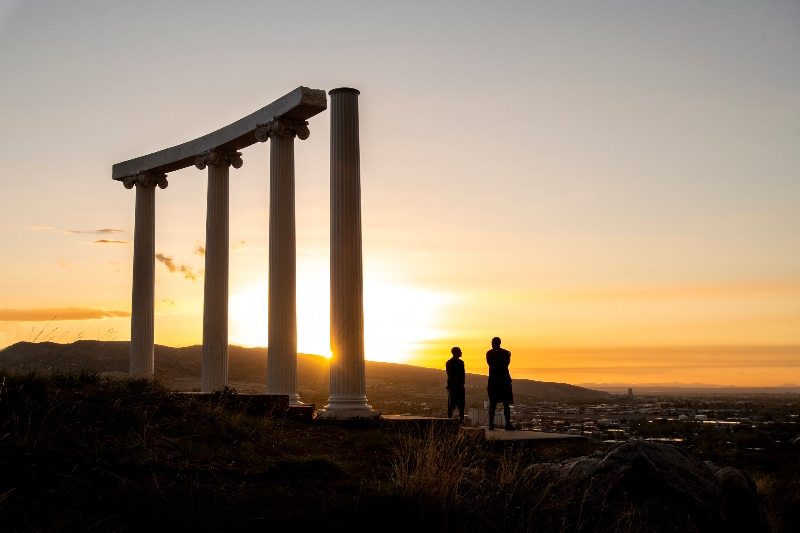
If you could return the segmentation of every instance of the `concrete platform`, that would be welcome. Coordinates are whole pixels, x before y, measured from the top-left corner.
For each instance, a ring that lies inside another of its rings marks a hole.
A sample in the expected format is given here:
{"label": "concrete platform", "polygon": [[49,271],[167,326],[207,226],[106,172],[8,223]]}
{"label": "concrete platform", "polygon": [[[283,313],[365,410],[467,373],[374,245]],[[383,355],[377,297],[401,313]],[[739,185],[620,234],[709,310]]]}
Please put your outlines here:
{"label": "concrete platform", "polygon": [[461,426],[457,419],[430,417],[414,415],[382,415],[381,421],[384,425],[408,428],[416,431],[428,429],[432,426],[454,432],[463,431],[482,435],[488,446],[511,446],[519,448],[529,448],[537,450],[546,450],[553,454],[566,457],[576,455],[584,455],[588,450],[588,440],[586,436],[558,433],[550,433],[518,430],[508,431],[501,429],[490,430],[485,427],[479,427]]}
{"label": "concrete platform", "polygon": [[224,397],[211,393],[189,392],[181,392],[181,394],[191,395],[200,400],[212,402],[222,402],[225,408],[241,410],[249,414],[257,416],[266,416],[274,418],[284,418],[299,421],[311,421],[315,412],[315,404],[308,404],[290,405],[288,395],[253,394],[232,394]]}
{"label": "concrete platform", "polygon": [[314,417],[316,411],[315,404],[301,404],[299,405],[290,405],[286,412],[286,418],[290,420],[310,422]]}
{"label": "concrete platform", "polygon": [[386,426],[396,428],[406,428],[415,430],[415,431],[428,429],[429,427],[445,428],[449,431],[457,432],[460,426],[459,421],[455,419],[446,418],[430,417],[414,415],[382,415],[380,419],[381,423]]}
{"label": "concrete platform", "polygon": [[289,402],[288,395],[247,394],[238,394],[233,396],[229,400],[229,404],[238,408],[242,409],[249,414],[264,416],[282,417],[289,408]]}
{"label": "concrete platform", "polygon": [[531,449],[545,453],[551,456],[565,457],[584,455],[588,452],[588,440],[586,436],[557,433],[551,433],[519,430],[509,431],[502,429],[489,430],[488,428],[463,428],[464,430],[479,431],[483,432],[487,445],[502,447],[508,446]]}
{"label": "concrete platform", "polygon": [[502,441],[513,442],[520,441],[575,442],[587,442],[586,436],[558,433],[552,433],[533,431],[520,431],[522,430],[508,431],[501,429],[490,430],[487,428],[481,428],[485,433],[485,437],[487,441]]}
{"label": "concrete platform", "polygon": [[455,422],[455,419],[451,419],[442,417],[430,417],[418,415],[382,415],[381,418],[388,421],[451,421]]}
{"label": "concrete platform", "polygon": [[380,419],[381,415],[380,411],[366,409],[354,410],[343,409],[333,410],[320,409],[316,411],[316,420],[375,420]]}

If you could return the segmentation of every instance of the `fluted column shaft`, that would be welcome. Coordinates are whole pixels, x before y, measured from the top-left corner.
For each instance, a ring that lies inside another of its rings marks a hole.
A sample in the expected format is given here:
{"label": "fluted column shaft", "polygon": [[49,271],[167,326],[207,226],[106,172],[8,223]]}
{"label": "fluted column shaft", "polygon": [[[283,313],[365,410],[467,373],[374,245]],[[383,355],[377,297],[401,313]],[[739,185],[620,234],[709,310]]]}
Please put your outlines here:
{"label": "fluted column shaft", "polygon": [[201,379],[201,392],[211,392],[227,385],[228,381],[228,297],[229,275],[229,168],[232,163],[238,169],[241,165],[240,154],[234,152],[212,151],[197,158],[195,165],[201,169],[208,167],[207,219],[204,288],[203,333],[203,345]]}
{"label": "fluted column shaft", "polygon": [[296,250],[294,164],[294,133],[270,135],[270,208],[269,231],[269,290],[267,394],[288,394],[290,403],[299,404],[297,384],[297,337],[296,314]]}
{"label": "fluted column shaft", "polygon": [[154,369],[154,319],[155,245],[155,187],[137,184],[136,191],[132,298],[131,321],[131,347],[129,376],[152,378]]}
{"label": "fluted column shaft", "polygon": [[297,387],[297,338],[296,315],[296,250],[294,168],[294,136],[304,140],[310,136],[306,121],[275,117],[270,122],[259,125],[255,133],[256,139],[261,142],[271,141],[270,172],[269,270],[267,393],[288,395],[291,404],[300,404]]}
{"label": "fluted column shaft", "polygon": [[325,409],[331,411],[349,411],[370,410],[366,397],[363,325],[363,296],[362,243],[360,204],[360,165],[358,99],[359,92],[354,89],[343,88],[330,91],[331,101],[331,241],[330,245],[331,285],[331,324],[330,403]]}
{"label": "fluted column shaft", "polygon": [[136,187],[134,241],[130,355],[129,376],[152,378],[154,370],[154,308],[155,256],[155,185],[166,188],[167,181],[165,176],[145,173],[123,179],[123,184],[128,189]]}
{"label": "fluted column shaft", "polygon": [[201,383],[201,392],[211,392],[227,385],[228,361],[228,295],[229,273],[229,169],[228,165],[209,164],[208,171],[207,214],[204,289],[203,336]]}

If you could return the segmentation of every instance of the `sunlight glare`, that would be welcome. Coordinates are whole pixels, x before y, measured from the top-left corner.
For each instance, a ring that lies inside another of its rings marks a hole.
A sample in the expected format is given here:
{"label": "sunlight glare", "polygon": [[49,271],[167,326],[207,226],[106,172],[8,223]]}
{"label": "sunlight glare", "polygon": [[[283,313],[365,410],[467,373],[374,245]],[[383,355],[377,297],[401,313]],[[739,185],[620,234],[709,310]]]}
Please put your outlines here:
{"label": "sunlight glare", "polygon": [[266,347],[268,335],[267,328],[268,302],[268,284],[264,282],[249,286],[245,290],[231,294],[229,305],[229,343],[247,347]]}
{"label": "sunlight glare", "polygon": [[[364,287],[365,336],[365,355],[368,360],[387,362],[407,362],[412,353],[419,351],[420,345],[443,337],[446,333],[439,329],[441,307],[451,299],[448,295],[424,289],[368,280]],[[322,355],[330,358],[329,289],[327,272],[318,272],[299,273],[297,284],[298,352]],[[250,347],[267,345],[268,284],[261,281],[231,295],[230,302],[230,343]]]}
{"label": "sunlight glare", "polygon": [[441,322],[441,307],[452,299],[449,295],[419,288],[383,283],[371,283],[367,280],[364,291],[365,321],[365,358],[374,361],[401,363],[407,362],[412,354],[420,350],[420,345],[445,336],[447,333],[437,327]]}
{"label": "sunlight glare", "polygon": [[[325,272],[320,274],[314,273],[298,273],[297,286],[297,306],[298,352],[330,357],[329,336],[329,290],[327,276]],[[268,282],[262,282],[248,286],[245,290],[231,294],[229,311],[230,319],[230,343],[249,347],[258,346],[263,347],[268,345]]]}

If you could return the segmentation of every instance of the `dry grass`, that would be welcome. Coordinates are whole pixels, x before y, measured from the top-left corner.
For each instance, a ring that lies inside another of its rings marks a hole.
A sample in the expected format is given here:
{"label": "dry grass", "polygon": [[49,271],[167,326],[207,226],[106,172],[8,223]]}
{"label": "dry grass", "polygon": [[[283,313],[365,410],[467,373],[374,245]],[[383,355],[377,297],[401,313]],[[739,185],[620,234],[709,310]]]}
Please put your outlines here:
{"label": "dry grass", "polygon": [[533,459],[531,455],[521,451],[509,449],[496,453],[483,447],[483,434],[477,431],[453,432],[431,426],[420,433],[409,432],[398,435],[394,440],[393,481],[399,494],[426,521],[440,521],[445,530],[462,531],[503,531],[507,532],[568,531],[572,522],[565,517],[574,511],[574,500],[567,498],[548,480],[528,467]]}
{"label": "dry grass", "polygon": [[[582,508],[585,494],[569,494],[535,466],[543,457],[527,450],[487,448],[480,432],[450,430],[432,425],[421,431],[398,432],[387,428],[298,423],[252,416],[230,405],[231,389],[211,397],[171,393],[153,381],[133,379],[113,380],[88,372],[65,374],[10,374],[0,370],[0,531],[149,531],[156,525],[178,531],[269,530],[382,531],[493,531],[516,532],[610,531],[622,533],[654,530],[632,505],[597,518]],[[769,499],[775,533],[795,530],[800,500],[800,478],[759,478],[759,490]]]}
{"label": "dry grass", "polygon": [[389,448],[388,435],[375,429],[352,431],[334,426],[316,426],[252,416],[230,406],[228,390],[211,398],[172,393],[150,381],[105,379],[93,373],[51,374],[12,374],[0,372],[0,531],[82,531],[91,529],[93,523],[99,531],[152,531],[156,522],[167,529],[208,531],[262,529],[267,520],[274,528],[316,529],[327,523],[334,532],[360,508],[362,488],[378,477],[388,477],[384,452]]}
{"label": "dry grass", "polygon": [[654,530],[640,510],[629,504],[611,511],[586,510],[583,505],[589,494],[571,494],[536,466],[543,457],[530,451],[506,448],[500,452],[485,448],[481,431],[454,432],[431,426],[422,431],[401,433],[393,438],[392,480],[394,488],[407,506],[407,511],[424,523],[434,525],[443,531],[552,532],[580,531],[626,533],[636,533]]}
{"label": "dry grass", "polygon": [[474,491],[476,473],[483,473],[485,469],[480,454],[480,448],[477,438],[477,432],[454,432],[431,425],[420,434],[410,431],[397,435],[394,441],[393,480],[400,494],[406,501],[416,503],[424,515],[441,513],[447,515],[467,502]]}
{"label": "dry grass", "polygon": [[755,479],[758,492],[763,501],[768,520],[772,533],[792,533],[800,530],[800,473],[796,471],[786,472],[781,476],[771,475],[763,475]]}
{"label": "dry grass", "polygon": [[12,374],[0,372],[0,531],[148,530],[156,518],[163,525],[178,530],[260,529],[269,522],[273,528],[388,531],[574,531],[574,504],[545,479],[528,468],[535,457],[513,450],[497,451],[483,447],[480,432],[452,432],[431,427],[421,432],[396,432],[383,428],[346,428],[338,425],[297,423],[252,416],[230,407],[227,390],[211,398],[172,393],[147,380],[103,378],[94,373],[50,374]]}

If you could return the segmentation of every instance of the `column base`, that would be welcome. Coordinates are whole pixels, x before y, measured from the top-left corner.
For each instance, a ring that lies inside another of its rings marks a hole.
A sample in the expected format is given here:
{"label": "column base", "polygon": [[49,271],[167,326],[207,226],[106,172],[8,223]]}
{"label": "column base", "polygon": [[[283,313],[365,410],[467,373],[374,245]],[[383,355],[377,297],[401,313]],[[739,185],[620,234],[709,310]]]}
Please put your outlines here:
{"label": "column base", "polygon": [[334,418],[343,419],[366,418],[377,418],[382,414],[378,411],[372,410],[371,406],[367,404],[367,400],[365,396],[341,396],[329,399],[330,403],[321,410],[317,410],[317,418]]}
{"label": "column base", "polygon": [[367,409],[330,409],[326,407],[325,409],[317,410],[315,415],[319,419],[369,419],[378,418],[381,416],[381,412],[369,408]]}

